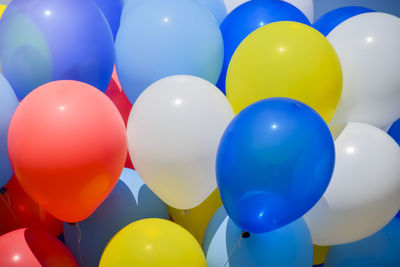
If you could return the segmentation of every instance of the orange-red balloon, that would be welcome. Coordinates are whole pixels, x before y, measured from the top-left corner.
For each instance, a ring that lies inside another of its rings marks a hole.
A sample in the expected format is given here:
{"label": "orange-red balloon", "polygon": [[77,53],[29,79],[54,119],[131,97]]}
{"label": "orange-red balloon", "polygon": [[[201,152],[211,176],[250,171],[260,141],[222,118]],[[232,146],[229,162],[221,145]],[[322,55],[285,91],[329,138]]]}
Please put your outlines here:
{"label": "orange-red balloon", "polygon": [[70,251],[56,238],[44,232],[31,229],[19,229],[1,236],[0,237],[0,266],[5,267],[28,267],[78,267],[78,264]]}
{"label": "orange-red balloon", "polygon": [[50,213],[59,220],[67,222],[77,222],[86,219],[104,200],[113,189],[122,171],[126,159],[127,145],[126,130],[122,119],[116,107],[106,95],[90,85],[75,81],[56,81],[44,85],[31,92],[20,104],[14,114],[9,127],[8,146],[10,161],[16,176],[21,185],[31,198],[40,204]]}
{"label": "orange-red balloon", "polygon": [[7,233],[20,228],[29,228],[42,230],[56,237],[57,237],[62,233],[63,229],[62,222],[56,219],[43,208],[31,199],[24,191],[15,177],[12,178],[4,188],[4,193],[0,195],[0,235]]}

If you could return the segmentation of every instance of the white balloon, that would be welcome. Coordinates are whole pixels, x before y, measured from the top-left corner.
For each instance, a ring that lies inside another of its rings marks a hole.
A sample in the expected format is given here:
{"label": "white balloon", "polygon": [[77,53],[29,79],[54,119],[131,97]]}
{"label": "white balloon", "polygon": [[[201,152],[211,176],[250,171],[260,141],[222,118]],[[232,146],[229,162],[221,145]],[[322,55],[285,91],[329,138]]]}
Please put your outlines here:
{"label": "white balloon", "polygon": [[374,234],[385,226],[396,214],[400,207],[400,148],[394,140],[383,131],[373,126],[361,123],[348,123],[335,142],[336,156],[336,165],[331,181],[324,195],[318,203],[304,216],[311,232],[314,244],[324,246],[342,244],[360,240]]}
{"label": "white balloon", "polygon": [[[311,23],[313,23],[314,15],[314,9],[313,0],[282,0],[289,3],[293,5],[298,8],[298,9],[304,13]],[[229,13],[230,12],[237,7],[242,4],[249,1],[250,0],[225,0],[225,4]]]}
{"label": "white balloon", "polygon": [[336,27],[327,37],[334,47],[340,59],[343,70],[343,91],[341,100],[331,125],[349,122],[364,122],[382,128],[388,125],[400,117],[400,77],[399,73],[400,65],[400,18],[385,13],[373,12],[359,15],[351,18]]}
{"label": "white balloon", "polygon": [[205,200],[216,187],[216,180],[215,169],[217,148],[224,131],[234,115],[232,108],[227,99],[217,87],[207,81],[197,77],[184,75],[178,75],[162,79],[149,86],[139,97],[133,107],[129,117],[127,129],[129,150],[134,166],[149,188],[170,206],[180,209],[189,209],[195,207]]}

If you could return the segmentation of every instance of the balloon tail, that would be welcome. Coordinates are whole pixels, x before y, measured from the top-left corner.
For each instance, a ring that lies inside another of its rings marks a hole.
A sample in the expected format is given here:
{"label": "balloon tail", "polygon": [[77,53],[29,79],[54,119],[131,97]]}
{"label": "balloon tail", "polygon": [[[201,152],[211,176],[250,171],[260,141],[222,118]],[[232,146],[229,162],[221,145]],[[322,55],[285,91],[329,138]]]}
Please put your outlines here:
{"label": "balloon tail", "polygon": [[235,245],[232,249],[227,258],[222,267],[226,267],[227,263],[228,265],[229,260],[234,253],[239,246],[240,248],[240,243],[242,239],[243,235],[244,232],[242,232]]}
{"label": "balloon tail", "polygon": [[81,240],[82,236],[80,227],[78,223],[79,222],[75,223],[77,236],[78,250],[79,256],[79,260],[80,266],[84,266],[83,263],[81,247]]}
{"label": "balloon tail", "polygon": [[183,212],[184,214],[187,218],[187,230],[192,234],[193,234],[191,222],[190,217],[190,210],[186,209],[188,210],[184,210]]}

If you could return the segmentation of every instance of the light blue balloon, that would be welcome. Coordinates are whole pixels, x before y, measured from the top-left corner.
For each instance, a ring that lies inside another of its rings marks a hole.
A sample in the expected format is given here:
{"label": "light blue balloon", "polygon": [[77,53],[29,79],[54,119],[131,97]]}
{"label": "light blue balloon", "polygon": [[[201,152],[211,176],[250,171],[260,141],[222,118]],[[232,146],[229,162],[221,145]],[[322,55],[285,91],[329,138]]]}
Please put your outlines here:
{"label": "light blue balloon", "polygon": [[[206,6],[213,15],[217,21],[218,25],[219,24],[223,21],[227,14],[227,9],[224,1],[222,0],[196,0],[198,1]],[[145,0],[127,0],[125,3],[122,13],[121,17],[121,21],[125,18],[130,11],[139,3]]]}
{"label": "light blue balloon", "polygon": [[116,40],[116,59],[118,75],[122,86],[129,100],[133,103],[144,89],[154,82],[168,76],[183,74],[197,76],[215,84],[220,76],[223,58],[223,41],[219,27],[215,19],[204,6],[195,0],[146,0],[139,3],[122,21]]}
{"label": "light blue balloon", "polygon": [[[223,206],[213,216],[207,228],[203,243],[203,250],[206,256],[208,267],[258,267],[262,266],[275,267],[301,267],[305,266],[310,267],[313,261],[313,247],[310,233],[304,220],[300,219],[284,227],[278,229],[274,231],[262,234],[252,234],[247,238],[242,238],[238,241],[242,233],[241,229],[237,227],[227,215]],[[228,257],[228,262],[224,265]]]}
{"label": "light blue balloon", "polygon": [[[78,223],[79,228],[75,225],[64,223],[64,238],[67,246],[81,264],[81,266],[98,266],[103,251],[111,238],[120,230],[127,225],[135,221],[147,218],[158,218],[169,219],[168,208],[144,183],[135,170],[125,168],[122,173],[118,182],[112,192],[98,209],[87,219]],[[82,238],[78,243],[79,234]]]}
{"label": "light blue balloon", "polygon": [[400,266],[400,248],[399,244],[400,238],[400,218],[395,217],[388,225],[378,232],[368,238],[355,242],[343,245],[332,246],[329,251],[325,262],[324,267],[356,267],[360,266],[365,267],[396,267]]}
{"label": "light blue balloon", "polygon": [[18,105],[18,101],[15,93],[8,82],[0,72],[0,188],[7,184],[12,176],[13,172],[9,161],[7,145],[8,128],[13,114]]}

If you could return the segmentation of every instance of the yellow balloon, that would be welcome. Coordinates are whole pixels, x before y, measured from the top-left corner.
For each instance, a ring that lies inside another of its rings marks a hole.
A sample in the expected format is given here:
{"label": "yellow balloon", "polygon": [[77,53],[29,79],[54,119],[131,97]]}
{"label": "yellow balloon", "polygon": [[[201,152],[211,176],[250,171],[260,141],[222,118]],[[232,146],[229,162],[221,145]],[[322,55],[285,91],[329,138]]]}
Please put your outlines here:
{"label": "yellow balloon", "polygon": [[307,104],[317,111],[327,123],[331,120],[337,107],[342,92],[342,72],[339,59],[334,49],[327,39],[316,30],[304,24],[285,21],[272,23],[255,30],[239,45],[232,58],[227,72],[226,87],[227,96],[236,113],[253,103],[264,98],[277,97],[286,97],[295,99]]}
{"label": "yellow balloon", "polygon": [[206,267],[206,261],[202,249],[194,237],[182,227],[170,221],[161,219],[143,219],[130,224],[118,232],[110,241],[104,251],[99,266],[102,267],[128,266],[146,267],[147,266],[180,267]]}
{"label": "yellow balloon", "polygon": [[0,19],[3,14],[7,6],[5,5],[0,4]]}
{"label": "yellow balloon", "polygon": [[320,265],[324,263],[328,252],[330,247],[328,246],[318,246],[314,245],[313,248],[314,248],[314,252],[313,265]]}
{"label": "yellow balloon", "polygon": [[197,239],[200,244],[202,244],[204,235],[209,222],[214,214],[219,208],[222,204],[218,190],[217,188],[203,203],[196,207],[192,209],[188,210],[182,210],[176,209],[172,207],[168,207],[171,216],[174,221],[189,231]]}

